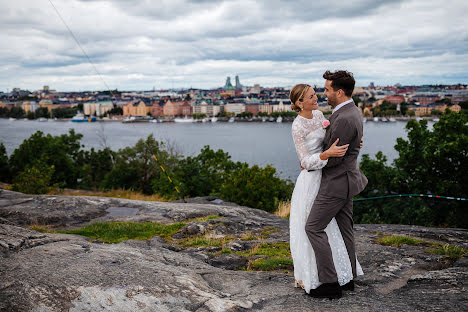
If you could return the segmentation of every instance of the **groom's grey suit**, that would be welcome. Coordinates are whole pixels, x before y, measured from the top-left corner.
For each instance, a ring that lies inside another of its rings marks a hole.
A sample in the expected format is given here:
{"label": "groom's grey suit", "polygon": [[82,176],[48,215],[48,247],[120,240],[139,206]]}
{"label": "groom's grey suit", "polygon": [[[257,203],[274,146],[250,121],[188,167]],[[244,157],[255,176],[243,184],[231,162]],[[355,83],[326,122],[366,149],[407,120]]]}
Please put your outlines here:
{"label": "groom's grey suit", "polygon": [[339,145],[350,144],[346,153],[343,157],[333,157],[328,159],[327,165],[323,168],[320,189],[312,207],[306,223],[305,230],[313,248],[316,257],[319,281],[323,283],[334,283],[338,280],[327,235],[324,230],[331,220],[335,217],[344,241],[350,260],[354,277],[356,277],[356,260],[354,242],[352,208],[353,210],[352,198],[363,190],[367,184],[367,179],[358,167],[357,158],[360,151],[360,144],[363,134],[362,114],[352,101],[343,106],[332,114],[329,119],[330,125],[327,129],[324,139],[324,150],[328,149],[339,137]]}

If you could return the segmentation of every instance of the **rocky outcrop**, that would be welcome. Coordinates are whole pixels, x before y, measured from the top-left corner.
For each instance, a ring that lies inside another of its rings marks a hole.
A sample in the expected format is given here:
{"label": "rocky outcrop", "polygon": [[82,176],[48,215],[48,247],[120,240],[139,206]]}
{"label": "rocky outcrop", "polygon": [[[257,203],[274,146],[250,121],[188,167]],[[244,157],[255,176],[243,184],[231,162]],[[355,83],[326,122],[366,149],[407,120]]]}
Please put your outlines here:
{"label": "rocky outcrop", "polygon": [[[278,270],[271,272],[245,271],[246,259],[233,251],[247,251],[260,242],[287,242],[289,238],[289,221],[259,210],[214,201],[179,203],[147,202],[95,197],[33,196],[0,190],[0,311],[7,311],[282,311],[468,311],[466,288],[468,274],[466,256],[456,261],[427,252],[427,247],[404,245],[400,247],[385,246],[375,243],[380,233],[409,235],[429,241],[448,243],[466,248],[468,232],[460,229],[437,229],[412,226],[384,225],[356,225],[356,245],[359,259],[365,274],[356,281],[357,286],[355,292],[346,292],[340,300],[317,300],[305,295],[302,289],[293,287],[294,278],[291,270]],[[156,236],[147,241],[128,240],[117,244],[107,244],[77,235],[42,233],[28,229],[29,224],[50,225],[56,228],[74,228],[98,220],[123,220],[140,222],[147,221],[169,223],[190,220],[169,240]],[[222,253],[220,246],[202,247],[188,247],[172,243],[196,235],[210,235],[214,237],[232,237],[223,250],[229,249],[234,253]],[[222,218],[192,220],[213,214]],[[247,232],[262,240],[241,238]]]}

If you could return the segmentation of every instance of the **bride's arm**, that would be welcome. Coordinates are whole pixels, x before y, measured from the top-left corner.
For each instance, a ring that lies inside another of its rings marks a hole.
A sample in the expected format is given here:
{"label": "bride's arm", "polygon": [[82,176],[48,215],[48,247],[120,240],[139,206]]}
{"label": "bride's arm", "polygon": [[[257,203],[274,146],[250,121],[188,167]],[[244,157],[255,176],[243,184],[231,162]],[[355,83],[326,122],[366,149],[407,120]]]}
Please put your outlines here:
{"label": "bride's arm", "polygon": [[327,164],[328,160],[328,155],[321,155],[325,153],[316,153],[309,155],[307,150],[305,138],[308,134],[307,129],[302,126],[297,122],[294,122],[292,128],[292,132],[293,140],[295,144],[297,154],[300,162],[301,168],[309,170],[317,170],[323,168]]}

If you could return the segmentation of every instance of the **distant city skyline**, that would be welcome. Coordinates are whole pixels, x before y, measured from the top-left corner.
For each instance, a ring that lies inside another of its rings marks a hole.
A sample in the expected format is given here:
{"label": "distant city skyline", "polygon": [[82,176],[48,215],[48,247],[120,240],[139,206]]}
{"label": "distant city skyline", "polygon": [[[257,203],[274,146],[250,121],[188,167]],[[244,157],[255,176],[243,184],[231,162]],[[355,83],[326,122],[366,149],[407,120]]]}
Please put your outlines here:
{"label": "distant city skyline", "polygon": [[[13,92],[13,89],[19,89],[22,91],[28,91],[33,92],[42,91],[47,87],[47,91],[51,90],[58,93],[69,93],[92,92],[107,92],[107,89],[85,90],[60,90],[48,85],[45,85],[41,87],[36,89],[29,89],[18,87],[13,88],[5,90],[0,90],[0,92],[6,93]],[[199,90],[212,90],[225,89],[225,85],[223,84],[213,88],[194,88],[196,87],[188,88],[156,88],[136,90],[126,89],[117,89],[118,92],[124,93],[127,92],[131,93],[134,92],[146,92],[173,91],[175,92],[180,91],[186,91],[190,89]],[[356,88],[362,88],[366,89],[375,88],[379,89],[382,88],[407,87],[414,87],[431,86],[436,87],[441,85],[455,87],[459,85],[466,88],[468,84],[467,83],[443,84],[435,84],[409,85],[405,85],[398,83],[386,85],[379,85],[370,83],[372,84],[364,86],[360,86],[356,85]],[[286,90],[292,88],[294,85],[282,86],[259,86],[262,88],[271,89],[278,88],[282,88]],[[248,90],[259,84],[255,84],[253,85],[241,85]],[[314,84],[311,85],[314,87],[323,89],[323,86]],[[111,89],[111,91],[115,91],[116,89]]]}
{"label": "distant city skyline", "polygon": [[[51,0],[59,15],[49,1],[20,0],[14,1],[0,0],[2,11],[0,40],[5,48],[0,51],[0,91],[6,92],[16,87],[33,91],[47,85],[59,91],[107,90],[106,84],[111,89],[135,91],[157,89],[185,88],[210,89],[223,87],[227,76],[233,78],[238,75],[243,86],[286,87],[303,82],[319,86],[323,85],[322,73],[326,70],[346,69],[354,73],[357,86],[380,85],[468,84],[468,25],[465,21],[468,2],[461,0],[410,0],[406,1],[362,0],[345,3],[338,1],[257,1],[243,0],[205,1],[73,0]],[[66,22],[102,77],[98,75],[60,19]]]}

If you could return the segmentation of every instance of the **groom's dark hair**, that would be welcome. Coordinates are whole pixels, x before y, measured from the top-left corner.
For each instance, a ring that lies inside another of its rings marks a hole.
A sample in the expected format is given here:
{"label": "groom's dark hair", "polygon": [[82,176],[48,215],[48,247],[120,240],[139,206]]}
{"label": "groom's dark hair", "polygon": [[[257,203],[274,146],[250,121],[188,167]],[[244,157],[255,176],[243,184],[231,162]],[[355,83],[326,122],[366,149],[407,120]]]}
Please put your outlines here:
{"label": "groom's dark hair", "polygon": [[352,73],[347,71],[341,70],[335,71],[334,73],[328,70],[323,74],[323,78],[331,81],[331,85],[334,91],[341,89],[343,90],[346,96],[351,97],[354,89],[355,84],[355,80]]}

